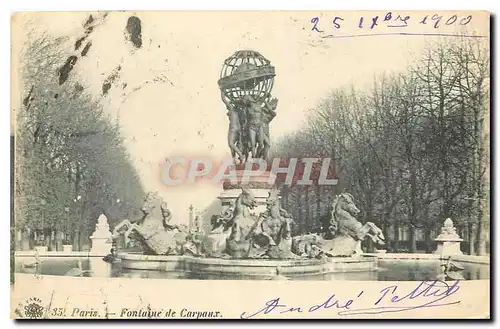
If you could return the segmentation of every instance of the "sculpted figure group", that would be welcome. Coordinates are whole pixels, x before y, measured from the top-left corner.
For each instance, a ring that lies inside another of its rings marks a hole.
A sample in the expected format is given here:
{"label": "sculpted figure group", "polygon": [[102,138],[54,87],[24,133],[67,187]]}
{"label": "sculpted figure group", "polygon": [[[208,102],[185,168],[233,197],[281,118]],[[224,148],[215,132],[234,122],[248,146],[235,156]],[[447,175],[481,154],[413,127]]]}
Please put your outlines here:
{"label": "sculpted figure group", "polygon": [[270,123],[276,115],[276,110],[278,99],[268,96],[262,103],[258,100],[250,95],[243,96],[241,100],[233,102],[222,92],[222,100],[226,106],[229,119],[228,144],[233,158],[241,163],[251,158],[249,157],[267,159],[270,146],[269,127]]}
{"label": "sculpted figure group", "polygon": [[170,224],[172,216],[165,202],[155,193],[148,193],[141,209],[144,214],[136,223],[125,220],[116,226],[113,233],[113,238],[123,235],[127,244],[131,239],[141,243],[146,254],[165,255],[189,255],[203,257],[242,259],[288,259],[333,257],[342,256],[347,257],[359,255],[361,251],[361,242],[367,238],[378,244],[384,244],[384,237],[381,230],[371,222],[361,224],[354,216],[360,212],[354,203],[352,195],[345,193],[336,196],[332,204],[330,213],[326,221],[322,232],[292,237],[293,218],[280,206],[278,190],[271,190],[267,199],[267,209],[258,215],[250,211],[256,207],[256,200],[251,190],[243,188],[241,193],[231,206],[219,215],[212,216],[212,230],[206,235],[198,231],[189,231],[186,226]]}
{"label": "sculpted figure group", "polygon": [[277,191],[271,191],[267,200],[267,210],[259,215],[254,214],[250,211],[257,205],[251,190],[243,189],[241,194],[229,208],[220,216],[214,216],[214,227],[207,237],[204,250],[209,257],[237,258],[257,258],[288,259],[297,257],[291,250],[291,218],[284,209],[280,208]]}

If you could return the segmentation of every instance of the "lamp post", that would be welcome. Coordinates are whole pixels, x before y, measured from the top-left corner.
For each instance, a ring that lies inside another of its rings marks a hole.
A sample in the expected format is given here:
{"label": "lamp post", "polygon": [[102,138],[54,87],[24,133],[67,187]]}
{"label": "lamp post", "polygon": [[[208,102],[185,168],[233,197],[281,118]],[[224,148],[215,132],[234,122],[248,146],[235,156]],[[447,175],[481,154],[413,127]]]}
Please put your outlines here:
{"label": "lamp post", "polygon": [[68,248],[65,246],[70,245],[68,236],[69,234],[68,229],[69,221],[69,217],[70,207],[65,207],[66,216],[65,221],[63,236],[63,250]]}
{"label": "lamp post", "polygon": [[[81,199],[82,198],[81,195],[77,195],[75,199],[73,199],[73,204],[77,211],[78,209],[79,211],[79,202]],[[78,249],[76,250],[79,250],[81,246],[80,239],[79,235],[78,238]],[[81,232],[78,232],[78,236],[80,233]]]}

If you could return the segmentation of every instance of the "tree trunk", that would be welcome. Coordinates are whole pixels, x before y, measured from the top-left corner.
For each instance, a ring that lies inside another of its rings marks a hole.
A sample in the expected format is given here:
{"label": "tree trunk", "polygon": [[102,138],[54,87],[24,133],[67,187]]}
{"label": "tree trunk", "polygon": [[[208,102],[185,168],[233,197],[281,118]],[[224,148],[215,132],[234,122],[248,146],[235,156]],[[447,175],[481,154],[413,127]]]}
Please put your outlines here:
{"label": "tree trunk", "polygon": [[400,227],[399,226],[399,222],[396,222],[394,226],[394,239],[393,248],[393,252],[397,252],[399,249],[399,239],[400,241],[399,231]]}
{"label": "tree trunk", "polygon": [[29,229],[26,229],[22,231],[22,235],[21,248],[20,250],[30,250],[31,248],[31,233]]}
{"label": "tree trunk", "polygon": [[29,250],[33,250],[36,245],[37,235],[36,230],[32,230],[30,233],[29,238]]}
{"label": "tree trunk", "polygon": [[469,241],[469,253],[470,255],[474,255],[475,253],[475,238],[474,225],[471,223],[469,223],[468,231]]}
{"label": "tree trunk", "polygon": [[411,225],[410,228],[410,251],[411,253],[415,253],[417,251],[416,238],[416,230],[415,226]]}
{"label": "tree trunk", "polygon": [[416,244],[416,227],[415,227],[417,219],[417,184],[416,169],[414,163],[411,163],[410,172],[410,189],[411,187],[410,195],[411,199],[410,219],[410,252],[414,253],[417,249]]}
{"label": "tree trunk", "polygon": [[479,211],[480,215],[479,214],[478,217],[477,238],[477,253],[479,256],[483,256],[487,254],[486,245],[486,233],[484,219],[482,214],[482,210]]}
{"label": "tree trunk", "polygon": [[14,241],[14,250],[22,250],[22,246],[23,230],[21,229],[17,229],[14,227],[13,226],[14,233],[13,237],[12,237]]}
{"label": "tree trunk", "polygon": [[386,249],[390,249],[391,242],[389,238],[389,226],[387,222],[388,221],[383,221],[382,224],[382,228],[385,239],[385,244],[384,248]]}
{"label": "tree trunk", "polygon": [[50,230],[46,229],[44,229],[44,246],[46,246],[48,251],[49,249],[50,251],[50,238],[51,238],[50,234]]}
{"label": "tree trunk", "polygon": [[425,206],[423,217],[424,215],[424,222],[428,225],[424,225],[424,231],[425,245],[426,243],[425,249],[426,253],[429,253],[433,251],[433,245],[431,237],[432,231],[434,228],[434,223],[433,223],[429,220],[430,216],[430,209],[429,204]]}
{"label": "tree trunk", "polygon": [[430,228],[426,227],[425,229],[425,233],[426,249],[426,253],[430,253],[433,252],[433,248],[432,247],[433,245],[431,235],[432,231]]}
{"label": "tree trunk", "polygon": [[62,232],[64,232],[60,229],[56,231],[56,237],[55,241],[56,249],[57,251],[61,251],[63,250],[62,245]]}
{"label": "tree trunk", "polygon": [[52,229],[50,229],[48,235],[48,243],[47,248],[48,246],[48,251],[55,251],[54,242],[54,234]]}
{"label": "tree trunk", "polygon": [[75,251],[79,251],[78,246],[78,232],[73,231],[73,250]]}
{"label": "tree trunk", "polygon": [[486,229],[484,211],[483,206],[484,208],[484,202],[483,197],[484,199],[483,187],[482,180],[477,184],[479,184],[477,200],[477,224],[478,222],[477,229],[477,253],[479,256],[483,256],[487,254],[486,251]]}
{"label": "tree trunk", "polygon": [[477,218],[477,255],[486,255],[486,228],[484,215],[485,211],[483,207],[485,203],[485,187],[489,185],[489,178],[486,170],[489,166],[488,158],[486,156],[485,141],[487,141],[489,136],[489,128],[485,127],[484,122],[486,113],[483,109],[483,105],[481,102],[481,97],[485,95],[482,90],[482,83],[477,84],[477,91],[476,96],[474,99],[478,101],[474,108],[474,127],[475,149],[473,160],[476,184]]}

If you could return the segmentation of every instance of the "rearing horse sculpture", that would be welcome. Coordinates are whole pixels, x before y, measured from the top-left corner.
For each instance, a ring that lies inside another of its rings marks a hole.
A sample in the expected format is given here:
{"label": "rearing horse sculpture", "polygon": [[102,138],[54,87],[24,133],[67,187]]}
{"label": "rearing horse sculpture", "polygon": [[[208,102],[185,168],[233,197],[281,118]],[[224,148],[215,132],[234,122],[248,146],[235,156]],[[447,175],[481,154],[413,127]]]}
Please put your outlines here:
{"label": "rearing horse sculpture", "polygon": [[267,205],[267,210],[259,215],[260,223],[256,230],[256,234],[254,236],[254,243],[263,249],[262,256],[274,259],[291,259],[298,258],[298,256],[292,253],[291,223],[292,219],[285,210],[281,208],[279,200],[279,191],[274,189],[269,192],[269,195],[266,201]]}
{"label": "rearing horse sculpture", "polygon": [[176,225],[171,225],[169,222],[171,215],[165,202],[159,197],[157,193],[150,192],[146,196],[144,203],[140,210],[145,214],[138,222],[133,223],[128,220],[124,220],[115,227],[113,234],[114,239],[123,234],[127,244],[132,236],[141,242],[144,248],[146,253],[160,255],[174,255],[181,254],[183,246],[186,242],[189,233],[184,229]]}
{"label": "rearing horse sculpture", "polygon": [[233,258],[247,258],[252,246],[252,240],[255,230],[260,223],[260,219],[249,211],[257,205],[254,194],[249,190],[242,187],[242,192],[235,201],[235,206],[233,214],[231,233],[227,240],[226,253]]}
{"label": "rearing horse sculpture", "polygon": [[227,238],[231,235],[233,224],[234,213],[235,209],[235,201],[233,201],[230,206],[226,209],[220,214],[212,216],[211,222],[212,228],[206,237],[203,242],[203,250],[206,256],[218,258],[223,256],[226,250],[226,242]]}
{"label": "rearing horse sculpture", "polygon": [[370,221],[362,225],[354,216],[360,212],[354,203],[352,195],[348,193],[343,193],[336,196],[333,202],[330,219],[326,228],[325,237],[322,244],[322,248],[325,253],[330,256],[355,256],[362,253],[361,246],[361,242],[369,237],[374,243],[383,245],[385,239],[382,230]]}

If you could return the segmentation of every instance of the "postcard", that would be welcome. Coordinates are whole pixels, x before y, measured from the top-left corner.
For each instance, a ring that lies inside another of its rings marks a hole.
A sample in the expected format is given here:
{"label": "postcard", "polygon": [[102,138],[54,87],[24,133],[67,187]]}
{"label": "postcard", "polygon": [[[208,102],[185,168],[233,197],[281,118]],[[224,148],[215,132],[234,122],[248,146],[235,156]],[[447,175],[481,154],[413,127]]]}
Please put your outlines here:
{"label": "postcard", "polygon": [[302,319],[490,319],[490,14],[485,11],[379,11],[177,11],[19,12],[12,15],[12,86],[11,127],[13,208],[11,222],[11,317],[15,319],[149,319],[153,320]]}

